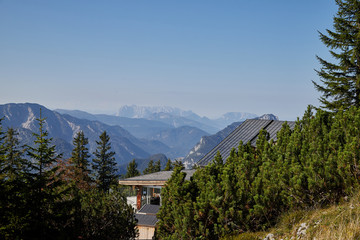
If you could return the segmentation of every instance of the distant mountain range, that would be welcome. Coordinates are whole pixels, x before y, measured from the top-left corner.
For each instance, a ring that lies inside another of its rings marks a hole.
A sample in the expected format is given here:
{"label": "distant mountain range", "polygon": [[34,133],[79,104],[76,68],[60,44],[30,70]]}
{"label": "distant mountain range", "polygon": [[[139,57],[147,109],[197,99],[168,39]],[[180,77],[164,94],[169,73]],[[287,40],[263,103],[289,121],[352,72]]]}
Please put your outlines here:
{"label": "distant mountain range", "polygon": [[[148,143],[159,142],[163,143],[168,148],[158,149],[160,148],[148,149],[148,145],[143,147],[149,152],[153,152],[155,150],[160,150],[155,153],[164,153],[168,157],[172,159],[185,156],[185,155],[202,136],[210,135],[208,133],[194,126],[202,125],[194,121],[184,119],[181,124],[177,121],[180,117],[168,115],[163,122],[155,120],[139,118],[132,118],[115,116],[100,114],[90,114],[82,111],[57,109],[56,112],[69,115],[75,117],[94,121],[98,121],[113,126],[120,126],[139,139]],[[159,115],[163,115],[163,113],[159,113]],[[170,124],[164,123],[168,121]],[[148,115],[151,117],[155,115]]]}
{"label": "distant mountain range", "polygon": [[73,110],[55,109],[56,112],[63,114],[67,114],[80,119],[85,119],[93,121],[99,121],[112,126],[120,126],[128,131],[133,135],[138,138],[146,138],[155,134],[161,131],[173,128],[175,127],[171,125],[160,121],[151,120],[143,118],[137,118],[121,117],[113,115],[97,114],[92,114],[82,111],[77,110]]}
{"label": "distant mountain range", "polygon": [[11,127],[18,128],[21,144],[32,144],[34,139],[31,132],[38,132],[38,127],[36,118],[39,118],[40,108],[42,112],[42,117],[46,118],[45,127],[49,134],[53,139],[58,151],[64,153],[64,157],[69,157],[72,149],[72,141],[77,132],[83,130],[85,135],[89,140],[89,147],[90,153],[94,152],[96,148],[96,141],[105,129],[111,138],[112,150],[116,152],[115,156],[118,164],[126,163],[135,158],[147,158],[154,154],[169,151],[170,148],[161,142],[154,140],[139,139],[130,134],[128,131],[118,126],[110,126],[98,121],[92,121],[76,118],[66,114],[62,114],[50,110],[43,106],[36,104],[26,103],[24,104],[10,104],[0,105],[0,116],[4,116],[3,128]]}
{"label": "distant mountain range", "polygon": [[127,105],[120,107],[117,116],[123,117],[134,118],[143,118],[147,119],[160,121],[176,127],[187,125],[197,127],[209,133],[213,134],[229,125],[234,122],[239,122],[258,117],[258,115],[252,113],[240,112],[232,112],[226,113],[219,117],[220,118],[210,119],[206,117],[201,117],[195,113],[191,111],[185,111],[177,108],[166,106],[152,107],[132,105]]}
{"label": "distant mountain range", "polygon": [[[192,112],[170,107],[141,107],[133,105],[121,107],[117,115],[91,114],[83,111],[58,109],[52,110],[38,104],[29,103],[0,105],[0,117],[4,117],[3,127],[13,127],[18,129],[21,144],[33,144],[34,139],[31,132],[38,132],[38,126],[35,119],[39,117],[40,107],[42,111],[42,116],[46,118],[45,126],[58,151],[64,153],[64,157],[69,157],[73,148],[72,143],[73,138],[78,131],[82,130],[89,141],[90,154],[95,151],[97,139],[105,129],[111,137],[112,150],[116,152],[116,161],[123,171],[129,161],[135,158],[142,169],[152,159],[159,158],[164,165],[167,158],[173,159],[184,158],[185,163],[190,165],[195,162],[210,150],[247,118],[258,117],[254,114],[248,113],[228,113],[216,119],[210,119],[206,117],[202,117]],[[234,123],[222,130],[221,126],[229,122]],[[262,118],[277,118],[271,114],[262,116]]]}

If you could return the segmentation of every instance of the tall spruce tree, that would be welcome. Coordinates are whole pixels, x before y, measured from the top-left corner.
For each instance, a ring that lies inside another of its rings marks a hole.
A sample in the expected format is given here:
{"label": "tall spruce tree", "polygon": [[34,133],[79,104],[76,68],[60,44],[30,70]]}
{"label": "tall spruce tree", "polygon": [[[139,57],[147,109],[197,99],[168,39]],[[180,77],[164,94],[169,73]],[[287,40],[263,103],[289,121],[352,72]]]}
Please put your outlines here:
{"label": "tall spruce tree", "polygon": [[137,168],[137,164],[134,158],[131,162],[130,161],[127,167],[127,171],[125,177],[126,178],[128,178],[138,176],[140,175],[140,173]]}
{"label": "tall spruce tree", "polygon": [[88,151],[87,144],[88,146],[88,140],[84,135],[83,131],[79,131],[74,138],[73,141],[74,149],[73,147],[72,154],[70,160],[71,166],[72,164],[71,169],[74,175],[74,178],[77,178],[75,183],[78,187],[82,188],[79,186],[85,187],[89,187],[91,183],[89,164],[89,160],[90,155]]}
{"label": "tall spruce tree", "polygon": [[27,182],[29,162],[23,157],[24,150],[20,149],[19,142],[17,137],[18,133],[12,128],[8,128],[4,141],[3,148],[3,164],[2,168],[3,172],[3,176],[5,179],[4,186],[6,190],[5,194],[1,196],[8,196],[4,199],[5,201],[2,205],[6,211],[1,214],[5,222],[1,223],[0,236],[4,236],[5,238],[14,239],[20,236],[19,233],[21,233],[26,225],[26,221],[28,220],[28,215],[29,211],[26,207],[26,194],[29,190]]}
{"label": "tall spruce tree", "polygon": [[4,141],[5,137],[5,133],[3,132],[2,125],[3,118],[0,118],[0,183],[1,183],[0,187],[4,186],[2,185],[3,181],[5,181],[5,178],[3,174],[5,161],[4,160],[5,150]]}
{"label": "tall spruce tree", "polygon": [[144,175],[147,174],[153,173],[154,171],[154,166],[155,168],[154,163],[154,161],[152,160],[150,160],[148,164],[147,168],[144,169],[143,172]]}
{"label": "tall spruce tree", "polygon": [[154,161],[152,160],[150,160],[146,169],[144,169],[143,174],[149,174],[161,171],[161,164],[160,160],[159,160],[154,163]]}
{"label": "tall spruce tree", "polygon": [[159,160],[155,162],[154,168],[154,172],[160,172],[161,170],[161,164],[160,160]]}
{"label": "tall spruce tree", "polygon": [[42,239],[50,238],[58,231],[52,225],[57,222],[58,214],[57,215],[56,201],[62,197],[58,189],[61,184],[60,179],[54,177],[57,173],[56,161],[62,156],[56,153],[55,145],[51,145],[52,138],[48,138],[48,133],[45,129],[45,118],[42,118],[40,108],[40,117],[36,119],[39,125],[39,133],[33,133],[35,138],[34,142],[35,146],[27,146],[27,154],[30,159],[30,183],[31,187],[29,199],[29,209],[33,215],[29,225],[29,234]]}
{"label": "tall spruce tree", "polygon": [[4,152],[4,167],[3,169],[5,172],[6,177],[8,181],[16,181],[17,179],[24,178],[24,176],[28,162],[23,158],[23,152],[24,151],[20,150],[19,141],[17,137],[18,133],[12,128],[8,128],[8,129],[5,136],[3,148]]}
{"label": "tall spruce tree", "polygon": [[164,171],[170,171],[174,168],[173,167],[172,163],[170,159],[169,158],[164,169]]}
{"label": "tall spruce tree", "polygon": [[116,180],[118,179],[118,175],[116,173],[117,169],[116,168],[116,162],[114,157],[115,153],[111,149],[110,136],[104,131],[100,136],[100,141],[96,141],[97,145],[96,151],[93,153],[96,157],[93,160],[92,167],[94,171],[98,187],[101,191],[108,192],[110,189],[111,185],[116,184]]}
{"label": "tall spruce tree", "polygon": [[86,145],[88,144],[88,140],[84,135],[83,131],[79,131],[76,135],[73,140],[74,149],[72,151],[71,160],[72,164],[78,168],[82,169],[84,171],[88,171],[89,164],[88,160],[90,156]]}
{"label": "tall spruce tree", "polygon": [[3,132],[2,125],[3,118],[0,118],[0,183],[1,183],[0,187],[4,186],[2,185],[3,181],[5,181],[5,178],[3,174],[4,170],[5,162],[4,158],[5,156],[5,144],[4,146],[5,133]]}
{"label": "tall spruce tree", "polygon": [[327,30],[327,35],[320,33],[320,39],[330,50],[332,57],[336,59],[338,63],[331,63],[317,56],[317,58],[322,66],[317,72],[320,77],[320,84],[313,81],[315,87],[322,95],[319,100],[322,104],[322,107],[332,111],[337,111],[340,109],[346,109],[352,106],[360,107],[360,13],[360,0],[335,0],[338,6],[338,10],[337,14],[334,18],[334,31]]}

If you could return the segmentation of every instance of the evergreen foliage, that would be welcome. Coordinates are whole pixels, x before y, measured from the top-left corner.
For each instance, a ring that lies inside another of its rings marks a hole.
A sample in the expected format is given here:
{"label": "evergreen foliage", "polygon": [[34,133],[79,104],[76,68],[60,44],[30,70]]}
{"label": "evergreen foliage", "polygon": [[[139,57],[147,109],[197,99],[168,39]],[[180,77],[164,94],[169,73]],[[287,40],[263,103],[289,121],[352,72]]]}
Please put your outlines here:
{"label": "evergreen foliage", "polygon": [[100,141],[96,141],[97,145],[97,150],[93,153],[95,157],[93,161],[92,167],[94,171],[98,188],[105,192],[109,191],[111,186],[117,184],[118,175],[116,173],[117,169],[116,168],[116,164],[114,156],[115,152],[111,151],[111,146],[109,134],[108,136],[105,130],[100,136]]}
{"label": "evergreen foliage", "polygon": [[140,174],[140,173],[137,168],[137,164],[135,160],[134,158],[131,162],[130,161],[127,167],[127,171],[125,177],[125,178],[129,178],[137,176],[141,175]]}
{"label": "evergreen foliage", "polygon": [[360,4],[359,0],[335,0],[338,6],[338,10],[337,14],[334,18],[334,31],[327,30],[327,35],[320,33],[320,39],[330,50],[332,57],[336,59],[336,63],[329,62],[319,57],[317,57],[322,67],[317,72],[320,77],[321,84],[313,82],[317,90],[322,93],[320,100],[324,107],[332,111],[337,111],[341,109],[346,109],[352,106],[360,107],[360,13]]}
{"label": "evergreen foliage", "polygon": [[172,162],[169,158],[164,169],[164,171],[169,171],[173,170],[173,167]]}
{"label": "evergreen foliage", "polygon": [[183,162],[179,160],[176,160],[174,164],[173,163],[173,168],[180,167],[182,167],[183,169],[184,165]]}
{"label": "evergreen foliage", "polygon": [[[83,169],[84,174],[88,174],[86,161],[74,161],[75,157],[68,160],[61,160],[59,155],[57,155],[45,128],[46,124],[45,119],[41,117],[40,109],[39,128],[39,132],[34,134],[35,138],[34,147],[26,146],[19,146],[16,130],[9,128],[6,133],[2,129],[0,121],[0,239],[135,239],[137,235],[135,218],[133,209],[126,203],[126,199],[122,196],[118,188],[114,188],[109,192],[98,190],[93,186],[90,177],[83,177],[77,169]],[[87,141],[83,141],[82,145],[86,150]],[[86,152],[81,159],[86,160],[88,156]]]}
{"label": "evergreen foliage", "polygon": [[157,215],[159,219],[157,231],[157,236],[161,239],[190,239],[194,234],[194,215],[193,202],[197,199],[193,198],[196,194],[195,184],[191,181],[185,181],[186,174],[180,170],[184,169],[180,166],[175,167],[171,179],[167,183],[166,188],[162,188],[162,199],[167,199],[163,203]]}
{"label": "evergreen foliage", "polygon": [[266,131],[261,130],[258,136],[256,149],[249,144],[244,145],[240,143],[237,150],[233,149],[225,164],[220,155],[216,156],[213,162],[204,168],[198,168],[189,182],[185,180],[185,173],[180,171],[181,167],[175,169],[171,178],[162,192],[162,206],[158,215],[159,219],[157,235],[158,239],[218,239],[226,235],[248,231],[262,230],[274,225],[281,214],[289,210],[297,210],[323,206],[339,202],[344,196],[350,196],[360,185],[360,108],[352,107],[345,111],[340,111],[335,114],[320,110],[314,113],[310,106],[302,118],[296,122],[293,130],[285,123],[277,136],[277,142],[268,141],[269,137]]}
{"label": "evergreen foliage", "polygon": [[134,210],[131,206],[127,204],[126,199],[117,188],[113,188],[111,192],[107,193],[94,189],[90,191],[82,192],[81,206],[82,214],[83,226],[80,237],[86,239],[105,239],[132,240],[137,237],[136,224],[137,223],[135,217]]}
{"label": "evergreen foliage", "polygon": [[160,172],[161,170],[161,164],[160,160],[159,160],[155,162],[154,168],[154,172]]}
{"label": "evergreen foliage", "polygon": [[8,238],[16,238],[16,232],[20,232],[24,231],[25,222],[28,220],[28,211],[26,208],[25,193],[29,191],[26,181],[28,171],[27,167],[28,163],[23,157],[23,150],[20,150],[19,143],[16,132],[13,128],[9,128],[4,137],[2,147],[2,154],[0,155],[1,161],[1,188],[2,196],[7,196],[2,198],[1,202],[0,211],[1,212],[0,235],[4,235]]}
{"label": "evergreen foliage", "polygon": [[71,161],[74,166],[82,170],[83,171],[89,171],[88,166],[89,168],[89,162],[88,160],[90,156],[86,145],[88,145],[88,140],[84,135],[83,131],[79,131],[74,138],[73,141],[74,148],[73,148],[71,156]]}
{"label": "evergreen foliage", "polygon": [[150,160],[146,169],[144,169],[143,173],[144,175],[147,174],[153,173],[161,171],[161,165],[160,160],[156,161],[155,163],[155,165],[153,160]]}
{"label": "evergreen foliage", "polygon": [[30,189],[28,199],[29,199],[28,206],[33,216],[31,218],[28,235],[43,239],[48,238],[57,233],[57,230],[55,224],[59,221],[58,216],[60,210],[58,201],[57,200],[61,198],[61,192],[58,191],[62,182],[54,177],[57,172],[56,162],[61,156],[56,153],[55,146],[51,144],[52,139],[48,137],[48,133],[45,128],[45,118],[42,118],[40,108],[40,118],[36,119],[39,125],[39,133],[33,133],[36,139],[34,140],[35,146],[27,146],[27,155],[30,159],[30,164],[28,184],[30,185]]}

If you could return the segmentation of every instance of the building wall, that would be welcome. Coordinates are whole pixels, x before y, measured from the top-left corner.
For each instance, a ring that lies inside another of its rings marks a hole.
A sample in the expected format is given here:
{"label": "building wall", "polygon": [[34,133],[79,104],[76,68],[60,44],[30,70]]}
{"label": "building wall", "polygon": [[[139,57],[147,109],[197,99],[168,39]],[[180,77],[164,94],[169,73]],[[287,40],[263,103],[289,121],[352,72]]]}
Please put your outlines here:
{"label": "building wall", "polygon": [[139,238],[139,240],[143,240],[147,239],[151,240],[154,235],[155,227],[148,227],[142,226],[138,226],[139,234],[138,240]]}
{"label": "building wall", "polygon": [[135,209],[133,210],[137,210],[137,197],[135,196],[129,196],[131,197],[127,197],[127,204],[129,204]]}

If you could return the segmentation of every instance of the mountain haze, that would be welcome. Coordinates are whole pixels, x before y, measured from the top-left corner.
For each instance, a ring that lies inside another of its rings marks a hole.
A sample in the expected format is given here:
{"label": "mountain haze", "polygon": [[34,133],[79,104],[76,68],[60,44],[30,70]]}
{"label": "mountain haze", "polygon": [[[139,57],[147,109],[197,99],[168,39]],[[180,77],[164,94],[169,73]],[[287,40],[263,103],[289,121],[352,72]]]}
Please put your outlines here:
{"label": "mountain haze", "polygon": [[171,129],[169,128],[174,128],[172,125],[159,121],[142,118],[136,118],[122,117],[113,115],[99,114],[92,114],[82,111],[76,110],[72,110],[56,109],[55,111],[63,114],[67,114],[80,119],[84,119],[103,122],[103,123],[114,126],[115,125],[120,126],[128,131],[133,135],[138,138],[146,138],[155,134],[161,131]]}
{"label": "mountain haze", "polygon": [[191,111],[187,111],[177,108],[166,106],[158,106],[154,107],[131,105],[125,105],[120,108],[116,116],[138,119],[136,118],[140,118],[159,121],[175,127],[188,126],[192,126],[201,129],[206,132],[213,134],[219,131],[234,122],[240,122],[249,119],[258,117],[258,115],[252,113],[242,112],[228,112],[217,118],[211,119],[206,117],[202,117],[195,113]]}
{"label": "mountain haze", "polygon": [[[140,118],[131,118],[100,114],[90,114],[86,112],[75,110],[69,110],[57,109],[56,111],[64,114],[68,114],[77,117],[92,120],[96,120],[110,125],[119,126],[129,131],[129,132],[147,143],[146,145],[138,144],[148,152],[153,152],[153,149],[149,149],[152,143],[160,142],[167,146],[168,148],[159,149],[157,146],[153,146],[158,150],[163,150],[158,152],[164,153],[168,157],[172,159],[184,157],[199,139],[203,136],[209,135],[210,134],[196,127],[186,125],[186,123],[194,125],[199,125],[199,123],[184,118],[181,124],[167,124],[159,121]],[[181,117],[175,117],[169,116],[168,122],[175,119],[181,119]],[[159,113],[159,115],[166,115],[166,113]],[[174,127],[174,125],[182,125],[179,127]]]}

